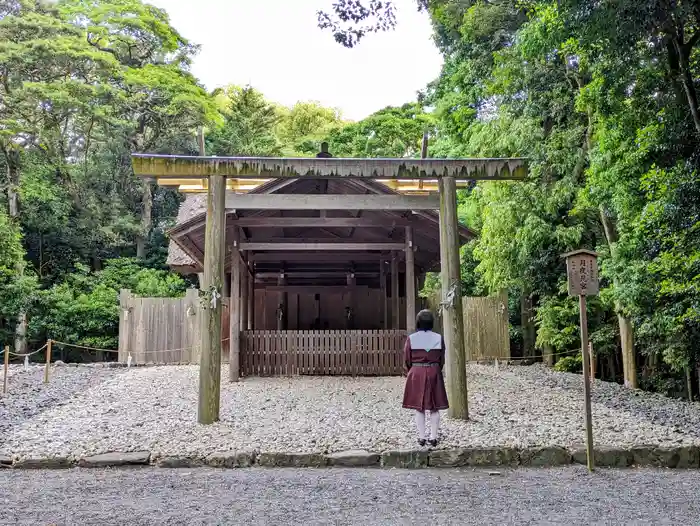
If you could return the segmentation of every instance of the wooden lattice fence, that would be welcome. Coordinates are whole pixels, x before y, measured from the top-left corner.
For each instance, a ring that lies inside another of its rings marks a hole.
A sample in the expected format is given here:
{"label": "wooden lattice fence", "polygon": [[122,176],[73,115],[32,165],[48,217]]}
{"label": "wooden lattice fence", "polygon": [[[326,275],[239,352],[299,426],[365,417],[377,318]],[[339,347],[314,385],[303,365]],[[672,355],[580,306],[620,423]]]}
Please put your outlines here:
{"label": "wooden lattice fence", "polygon": [[243,333],[241,356],[241,375],[247,376],[312,375],[355,375],[359,376],[400,375],[403,370],[402,351],[406,336],[406,330],[328,330],[326,331],[247,331]]}

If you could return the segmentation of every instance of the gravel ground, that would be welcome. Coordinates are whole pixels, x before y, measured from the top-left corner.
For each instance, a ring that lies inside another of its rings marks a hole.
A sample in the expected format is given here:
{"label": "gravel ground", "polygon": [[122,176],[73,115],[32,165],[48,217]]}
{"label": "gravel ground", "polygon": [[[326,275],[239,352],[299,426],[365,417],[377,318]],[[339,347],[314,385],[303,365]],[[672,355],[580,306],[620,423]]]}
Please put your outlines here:
{"label": "gravel ground", "polygon": [[[76,458],[105,452],[147,450],[157,455],[207,455],[213,452],[256,449],[265,451],[330,452],[352,449],[384,450],[413,448],[415,441],[411,412],[400,408],[404,378],[347,378],[339,377],[253,378],[234,384],[222,381],[221,422],[212,426],[196,425],[197,366],[173,366],[114,370],[83,367],[56,367],[48,388],[41,383],[41,370],[14,374],[8,398],[0,398],[0,422],[10,421],[0,428],[0,453],[18,457],[56,455]],[[471,422],[466,423],[443,418],[441,447],[472,446],[576,446],[583,442],[581,376],[552,372],[541,366],[517,367],[469,366]],[[597,446],[659,445],[670,446],[700,444],[700,405],[640,392],[632,393],[615,384],[596,382],[593,389],[594,437]]]}
{"label": "gravel ground", "polygon": [[0,524],[25,525],[47,524],[62,525],[273,525],[410,525],[414,524],[447,525],[688,525],[700,523],[700,505],[697,499],[700,482],[695,472],[639,470],[601,471],[589,476],[582,467],[551,470],[518,470],[495,476],[483,471],[327,470],[252,469],[248,470],[162,470],[146,468],[132,470],[5,471],[0,473],[0,486],[13,489],[4,495]]}
{"label": "gravel ground", "polygon": [[66,367],[53,367],[51,373],[51,380],[48,385],[43,383],[44,377],[44,366],[31,365],[26,372],[23,365],[10,365],[8,372],[8,394],[3,396],[0,388],[0,451],[4,436],[10,433],[15,428],[27,423],[38,414],[51,410],[63,405],[70,404],[76,396],[88,389],[99,386],[103,382],[119,374],[122,370],[102,368],[64,366]]}

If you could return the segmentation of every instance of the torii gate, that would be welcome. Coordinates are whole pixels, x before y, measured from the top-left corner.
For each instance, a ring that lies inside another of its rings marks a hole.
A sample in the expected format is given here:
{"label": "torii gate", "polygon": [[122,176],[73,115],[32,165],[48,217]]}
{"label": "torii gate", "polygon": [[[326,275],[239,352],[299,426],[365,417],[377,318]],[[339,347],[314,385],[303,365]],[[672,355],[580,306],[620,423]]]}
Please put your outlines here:
{"label": "torii gate", "polygon": [[[449,417],[468,420],[466,365],[462,311],[456,187],[474,180],[523,180],[527,175],[527,161],[523,158],[439,159],[375,158],[280,158],[183,156],[132,154],[132,163],[136,176],[163,181],[177,180],[178,184],[206,187],[208,192],[202,290],[205,298],[203,312],[198,413],[198,423],[209,424],[219,420],[220,395],[222,302],[224,274],[226,208],[254,208],[267,198],[267,206],[290,209],[323,207],[324,195],[296,195],[292,196],[249,194],[226,195],[227,180],[274,179],[291,181],[305,178],[328,179],[344,178],[404,181],[417,181],[420,190],[439,190],[439,202],[431,195],[421,195],[343,196],[342,206],[359,210],[372,209],[435,210],[439,205],[441,282],[443,292],[444,334],[447,350],[447,387],[450,404]],[[238,380],[239,331],[232,330],[230,364],[232,381]],[[415,316],[415,304],[407,306],[407,317]],[[414,291],[407,291],[407,298],[416,297]]]}

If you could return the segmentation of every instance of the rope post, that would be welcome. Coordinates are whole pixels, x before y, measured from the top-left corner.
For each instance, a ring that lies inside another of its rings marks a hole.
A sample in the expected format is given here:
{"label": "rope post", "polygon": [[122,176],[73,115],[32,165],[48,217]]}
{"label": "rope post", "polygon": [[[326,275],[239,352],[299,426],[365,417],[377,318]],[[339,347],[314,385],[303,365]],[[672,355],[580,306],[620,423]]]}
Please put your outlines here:
{"label": "rope post", "polygon": [[9,366],[9,346],[5,346],[4,351],[4,359],[3,382],[3,394],[7,394],[7,382]]}
{"label": "rope post", "polygon": [[50,367],[52,351],[52,342],[50,338],[47,342],[46,361],[44,379],[44,383],[48,384],[49,382]]}

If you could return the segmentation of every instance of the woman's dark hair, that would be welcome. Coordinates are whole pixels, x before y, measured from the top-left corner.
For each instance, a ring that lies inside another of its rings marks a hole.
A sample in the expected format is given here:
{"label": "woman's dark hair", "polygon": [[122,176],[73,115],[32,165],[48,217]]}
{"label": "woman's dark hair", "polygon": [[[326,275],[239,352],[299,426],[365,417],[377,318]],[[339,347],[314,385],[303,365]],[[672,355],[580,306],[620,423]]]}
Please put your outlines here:
{"label": "woman's dark hair", "polygon": [[431,331],[434,326],[434,318],[433,313],[429,310],[425,309],[420,311],[417,315],[416,320],[416,329],[419,331]]}

